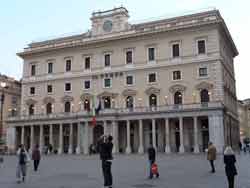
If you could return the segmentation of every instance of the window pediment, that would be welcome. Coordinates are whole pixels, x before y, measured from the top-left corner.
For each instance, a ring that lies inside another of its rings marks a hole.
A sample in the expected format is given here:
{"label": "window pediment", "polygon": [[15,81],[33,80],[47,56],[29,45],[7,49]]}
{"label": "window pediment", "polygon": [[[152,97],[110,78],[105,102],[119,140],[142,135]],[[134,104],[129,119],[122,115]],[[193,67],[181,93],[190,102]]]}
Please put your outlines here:
{"label": "window pediment", "polygon": [[125,96],[134,96],[138,93],[137,92],[136,90],[129,89],[125,89],[124,91],[123,89],[122,95]]}
{"label": "window pediment", "polygon": [[71,96],[65,95],[66,96],[62,97],[61,101],[64,103],[65,102],[70,102],[74,100],[75,99]]}
{"label": "window pediment", "polygon": [[26,103],[28,106],[33,104],[33,105],[37,103],[37,101],[33,99],[29,99],[25,101],[27,102]]}
{"label": "window pediment", "polygon": [[182,92],[186,90],[186,86],[180,85],[181,84],[178,84],[171,86],[169,90],[171,93],[176,93],[174,92],[181,91]]}
{"label": "window pediment", "polygon": [[147,95],[154,94],[159,94],[160,93],[160,89],[158,88],[152,87],[150,87],[146,89],[145,92]]}
{"label": "window pediment", "polygon": [[55,99],[51,97],[45,97],[43,100],[43,102],[44,104],[53,103],[55,102]]}
{"label": "window pediment", "polygon": [[196,85],[196,89],[200,90],[204,89],[208,89],[208,90],[213,88],[213,84],[206,82],[205,83],[204,81]]}
{"label": "window pediment", "polygon": [[108,96],[114,98],[118,96],[118,94],[117,93],[107,92],[109,91],[105,91],[101,93],[96,97],[100,97],[100,98]]}

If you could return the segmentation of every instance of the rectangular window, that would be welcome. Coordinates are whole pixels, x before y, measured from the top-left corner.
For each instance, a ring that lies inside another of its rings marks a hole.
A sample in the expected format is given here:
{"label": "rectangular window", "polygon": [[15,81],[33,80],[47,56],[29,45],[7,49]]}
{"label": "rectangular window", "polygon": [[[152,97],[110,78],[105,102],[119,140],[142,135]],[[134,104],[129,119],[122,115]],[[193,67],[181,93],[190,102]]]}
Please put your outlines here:
{"label": "rectangular window", "polygon": [[104,87],[106,88],[110,88],[111,86],[111,79],[109,78],[105,78],[104,81]]}
{"label": "rectangular window", "polygon": [[155,48],[148,48],[148,60],[150,61],[154,61],[155,59]]}
{"label": "rectangular window", "polygon": [[30,87],[30,94],[33,95],[35,94],[35,87]]}
{"label": "rectangular window", "polygon": [[105,54],[104,57],[104,62],[105,60],[104,65],[105,67],[109,67],[110,65],[110,54]]}
{"label": "rectangular window", "polygon": [[71,83],[66,83],[65,86],[65,91],[71,91]]}
{"label": "rectangular window", "polygon": [[31,65],[31,76],[35,76],[36,74],[36,65],[32,64],[34,65]]}
{"label": "rectangular window", "polygon": [[132,64],[132,51],[127,51],[126,54],[126,64]]}
{"label": "rectangular window", "polygon": [[86,80],[88,81],[84,81],[84,89],[90,89],[90,80]]}
{"label": "rectangular window", "polygon": [[85,57],[85,69],[88,70],[90,69],[90,57]]}
{"label": "rectangular window", "polygon": [[181,78],[181,71],[173,71],[173,80],[180,80]]}
{"label": "rectangular window", "polygon": [[51,62],[49,63],[48,64],[48,73],[50,73],[48,74],[53,73],[53,63]]}
{"label": "rectangular window", "polygon": [[52,93],[53,92],[53,88],[52,85],[47,85],[47,93]]}
{"label": "rectangular window", "polygon": [[172,54],[174,58],[177,57],[179,57],[180,53],[179,55],[179,44],[173,44],[172,47]]}
{"label": "rectangular window", "polygon": [[72,60],[68,59],[66,61],[66,72],[71,71],[71,61]]}
{"label": "rectangular window", "polygon": [[133,85],[133,77],[134,76],[130,75],[126,77],[126,84],[129,85]]}
{"label": "rectangular window", "polygon": [[156,82],[156,74],[154,73],[150,73],[148,76],[148,81],[149,83],[153,83]]}
{"label": "rectangular window", "polygon": [[16,96],[12,96],[12,105],[17,105],[17,97]]}
{"label": "rectangular window", "polygon": [[197,44],[198,46],[198,54],[205,54],[206,53],[205,40],[198,40]]}
{"label": "rectangular window", "polygon": [[203,68],[199,68],[199,75],[200,77],[204,77],[208,76],[207,67],[201,67]]}

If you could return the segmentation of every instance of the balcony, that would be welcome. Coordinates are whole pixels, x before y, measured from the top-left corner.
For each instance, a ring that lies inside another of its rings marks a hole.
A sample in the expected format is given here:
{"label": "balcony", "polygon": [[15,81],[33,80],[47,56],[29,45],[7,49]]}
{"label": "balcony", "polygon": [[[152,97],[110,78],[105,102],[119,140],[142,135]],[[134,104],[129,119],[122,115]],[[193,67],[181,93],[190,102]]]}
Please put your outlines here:
{"label": "balcony", "polygon": [[[146,107],[124,108],[103,109],[99,111],[99,116],[106,116],[104,115],[117,116],[139,114],[146,113],[144,114],[151,113],[160,113],[165,112],[165,113],[190,111],[209,110],[217,109],[221,109],[225,106],[220,102],[210,102],[205,104],[203,103],[182,104],[174,105],[166,105],[160,106]],[[92,115],[91,111],[78,111],[80,112],[58,113],[46,114],[24,115],[13,117],[8,117],[7,122],[23,121],[27,120],[31,121],[34,120],[38,120],[59,119],[66,119],[82,117],[90,118]]]}

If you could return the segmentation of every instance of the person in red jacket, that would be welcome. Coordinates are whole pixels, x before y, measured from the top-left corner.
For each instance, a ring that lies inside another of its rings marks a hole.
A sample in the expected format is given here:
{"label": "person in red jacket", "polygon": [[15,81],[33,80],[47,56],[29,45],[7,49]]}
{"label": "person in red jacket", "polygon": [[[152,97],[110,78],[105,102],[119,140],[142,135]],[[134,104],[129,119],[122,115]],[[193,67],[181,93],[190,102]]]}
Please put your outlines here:
{"label": "person in red jacket", "polygon": [[34,162],[34,171],[37,171],[38,170],[39,162],[40,164],[41,154],[39,148],[39,147],[40,146],[36,145],[32,152],[32,159]]}

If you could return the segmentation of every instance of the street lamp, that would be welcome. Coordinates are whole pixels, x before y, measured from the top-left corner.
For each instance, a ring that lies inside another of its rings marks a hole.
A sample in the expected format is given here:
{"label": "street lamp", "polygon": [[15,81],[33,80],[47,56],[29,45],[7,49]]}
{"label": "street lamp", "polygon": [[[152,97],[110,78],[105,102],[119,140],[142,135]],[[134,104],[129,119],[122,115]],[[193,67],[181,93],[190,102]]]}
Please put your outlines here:
{"label": "street lamp", "polygon": [[4,82],[0,82],[0,87],[2,88],[1,101],[1,116],[0,123],[1,121],[0,128],[0,139],[2,135],[3,125],[3,108],[5,95],[4,94],[4,89],[7,88],[7,84]]}

